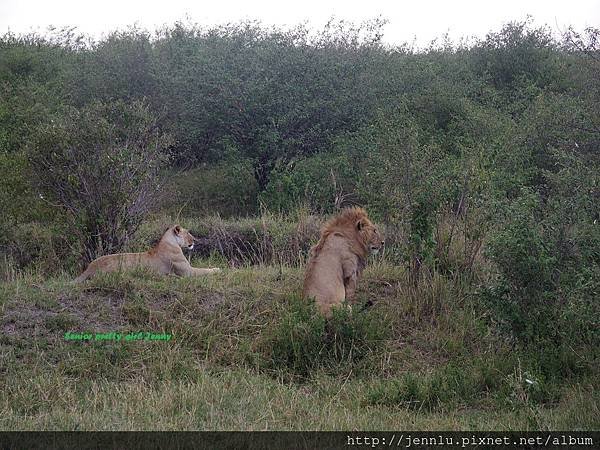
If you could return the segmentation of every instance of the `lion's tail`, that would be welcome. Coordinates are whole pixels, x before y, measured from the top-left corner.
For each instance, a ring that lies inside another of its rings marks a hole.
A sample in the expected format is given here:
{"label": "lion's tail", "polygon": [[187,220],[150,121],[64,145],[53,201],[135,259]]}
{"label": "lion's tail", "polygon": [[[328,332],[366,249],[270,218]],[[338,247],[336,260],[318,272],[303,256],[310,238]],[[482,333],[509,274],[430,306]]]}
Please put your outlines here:
{"label": "lion's tail", "polygon": [[93,273],[93,270],[91,270],[91,265],[86,268],[86,269],[83,273],[73,280],[74,283],[81,283],[88,279]]}

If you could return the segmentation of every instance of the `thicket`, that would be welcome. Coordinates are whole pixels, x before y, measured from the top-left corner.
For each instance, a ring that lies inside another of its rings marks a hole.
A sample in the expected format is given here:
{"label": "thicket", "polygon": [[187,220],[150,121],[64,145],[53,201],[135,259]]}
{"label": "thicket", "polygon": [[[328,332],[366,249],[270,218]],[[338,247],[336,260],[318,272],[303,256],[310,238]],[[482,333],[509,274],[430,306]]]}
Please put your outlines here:
{"label": "thicket", "polygon": [[[571,30],[556,39],[547,28],[533,28],[527,21],[509,24],[477,41],[456,44],[442,39],[423,49],[382,45],[382,20],[357,25],[333,21],[318,33],[303,26],[285,30],[244,23],[208,28],[178,23],[153,34],[136,28],[115,32],[96,42],[67,29],[44,35],[5,35],[0,38],[0,224],[4,257],[25,264],[32,259],[17,252],[19,239],[35,221],[58,230],[76,229],[74,245],[87,248],[87,257],[121,248],[145,216],[135,199],[149,188],[160,172],[171,175],[171,199],[158,203],[163,210],[177,211],[185,205],[187,215],[204,213],[208,203],[212,211],[240,217],[262,209],[289,214],[301,206],[321,215],[353,203],[364,205],[399,243],[387,256],[409,268],[413,283],[435,271],[451,277],[485,271],[485,276],[474,278],[473,287],[493,320],[521,345],[542,345],[558,351],[570,347],[599,348],[600,248],[600,29],[589,29],[581,35]],[[114,105],[133,114],[135,120],[106,113]],[[85,184],[92,183],[102,204],[91,204]],[[73,270],[72,259],[59,258],[55,269]],[[69,215],[69,204],[77,197],[80,213]],[[130,183],[113,191],[116,178]],[[86,246],[86,234],[96,240]],[[461,258],[450,257],[460,247]],[[112,207],[125,209],[115,216]],[[73,194],[61,195],[68,186]]]}
{"label": "thicket", "polygon": [[79,109],[70,109],[55,117],[51,117],[48,124],[40,126],[31,137],[28,147],[29,162],[33,171],[41,176],[34,179],[34,184],[48,201],[59,206],[69,225],[68,230],[83,246],[85,262],[89,262],[101,255],[112,253],[122,249],[155,202],[161,190],[160,172],[168,160],[169,137],[157,131],[155,120],[147,107],[138,101],[128,104],[118,100],[110,103],[91,103]]}

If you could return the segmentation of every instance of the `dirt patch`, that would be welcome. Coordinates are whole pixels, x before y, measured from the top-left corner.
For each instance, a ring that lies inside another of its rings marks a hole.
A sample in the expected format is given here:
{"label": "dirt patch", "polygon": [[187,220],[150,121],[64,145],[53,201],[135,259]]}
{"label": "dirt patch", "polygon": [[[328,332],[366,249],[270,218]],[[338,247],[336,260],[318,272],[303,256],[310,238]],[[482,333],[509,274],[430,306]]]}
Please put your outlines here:
{"label": "dirt patch", "polygon": [[13,305],[6,306],[2,320],[2,331],[6,336],[18,338],[27,337],[39,337],[48,333],[45,324],[48,319],[52,319],[58,315],[58,311],[47,310],[34,305]]}
{"label": "dirt patch", "polygon": [[39,337],[47,337],[71,330],[76,331],[84,330],[94,332],[123,329],[127,324],[122,312],[123,298],[116,296],[103,296],[96,293],[84,291],[76,294],[58,294],[57,300],[46,305],[37,302],[31,303],[15,299],[5,306],[4,313],[0,323],[0,328],[3,334],[14,338]]}

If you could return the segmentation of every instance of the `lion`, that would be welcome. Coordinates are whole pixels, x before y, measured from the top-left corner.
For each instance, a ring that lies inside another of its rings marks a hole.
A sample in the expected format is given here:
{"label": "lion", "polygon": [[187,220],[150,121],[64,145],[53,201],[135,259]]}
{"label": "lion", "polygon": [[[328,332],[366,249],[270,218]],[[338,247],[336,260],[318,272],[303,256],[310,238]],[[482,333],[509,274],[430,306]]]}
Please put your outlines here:
{"label": "lion", "polygon": [[311,248],[306,270],[303,289],[303,298],[314,298],[318,309],[325,317],[330,318],[332,314],[332,307],[341,305],[344,300],[349,301],[353,299],[358,281],[366,264],[366,258],[369,253],[377,253],[385,243],[376,227],[369,219],[365,210],[359,206],[346,209],[326,223],[322,228],[320,239],[316,245]]}
{"label": "lion", "polygon": [[98,258],[91,262],[83,273],[73,281],[80,283],[100,272],[111,272],[140,267],[145,267],[161,274],[174,274],[180,276],[198,276],[220,271],[220,268],[193,268],[183,254],[182,248],[193,249],[195,239],[188,230],[177,224],[167,229],[156,246],[146,252],[140,253],[126,253],[106,255]]}

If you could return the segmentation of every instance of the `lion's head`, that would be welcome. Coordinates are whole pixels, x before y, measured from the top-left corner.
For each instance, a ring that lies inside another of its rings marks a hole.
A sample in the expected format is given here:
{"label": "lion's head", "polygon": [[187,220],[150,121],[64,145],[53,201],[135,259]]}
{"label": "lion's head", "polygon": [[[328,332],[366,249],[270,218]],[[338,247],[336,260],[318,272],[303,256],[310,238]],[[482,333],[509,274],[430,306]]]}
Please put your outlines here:
{"label": "lion's head", "polygon": [[377,227],[366,217],[357,220],[356,227],[357,232],[360,237],[361,241],[364,242],[365,246],[370,253],[377,254],[381,248],[384,244],[384,241]]}
{"label": "lion's head", "polygon": [[327,222],[322,228],[320,241],[314,248],[315,254],[318,254],[328,236],[332,234],[341,234],[347,238],[353,245],[354,250],[362,257],[371,252],[376,254],[385,243],[378,229],[370,220],[365,210],[359,207],[352,207],[344,210],[339,214]]}
{"label": "lion's head", "polygon": [[194,246],[195,239],[188,230],[184,228],[179,225],[175,225],[172,229],[177,243],[181,248],[186,248],[192,250]]}

